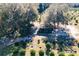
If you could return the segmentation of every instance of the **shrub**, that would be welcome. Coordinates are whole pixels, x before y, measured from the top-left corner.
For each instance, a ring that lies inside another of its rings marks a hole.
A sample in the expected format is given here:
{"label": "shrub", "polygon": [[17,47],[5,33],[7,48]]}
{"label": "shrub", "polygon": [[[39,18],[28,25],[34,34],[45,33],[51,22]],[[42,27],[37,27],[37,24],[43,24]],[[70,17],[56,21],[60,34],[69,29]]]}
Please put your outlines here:
{"label": "shrub", "polygon": [[65,55],[62,51],[61,53],[60,51],[59,56],[65,56]]}
{"label": "shrub", "polygon": [[15,46],[19,46],[19,42],[17,42],[16,41]]}
{"label": "shrub", "polygon": [[76,56],[73,54],[69,54],[69,56]]}
{"label": "shrub", "polygon": [[49,56],[49,51],[46,50],[46,55]]}
{"label": "shrub", "polygon": [[39,56],[44,56],[44,51],[42,50],[39,51]]}
{"label": "shrub", "polygon": [[50,56],[55,56],[54,52],[50,52]]}
{"label": "shrub", "polygon": [[78,44],[78,49],[79,47],[79,42]]}
{"label": "shrub", "polygon": [[51,46],[50,43],[47,43],[46,46],[46,55],[49,55],[50,50]]}
{"label": "shrub", "polygon": [[18,50],[17,50],[13,52],[13,56],[17,56],[18,54]]}
{"label": "shrub", "polygon": [[47,50],[50,50],[51,46],[50,43],[47,43],[46,46]]}
{"label": "shrub", "polygon": [[35,50],[31,50],[30,53],[31,56],[35,56]]}
{"label": "shrub", "polygon": [[25,51],[22,49],[19,53],[20,56],[25,56]]}

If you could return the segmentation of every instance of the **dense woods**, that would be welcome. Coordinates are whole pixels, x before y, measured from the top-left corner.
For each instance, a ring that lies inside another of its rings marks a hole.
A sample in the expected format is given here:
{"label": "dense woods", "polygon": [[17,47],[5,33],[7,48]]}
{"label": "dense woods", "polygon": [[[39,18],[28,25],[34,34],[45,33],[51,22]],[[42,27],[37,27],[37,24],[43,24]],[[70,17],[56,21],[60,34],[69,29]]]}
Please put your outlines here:
{"label": "dense woods", "polygon": [[42,4],[0,4],[0,16],[1,14],[0,19],[0,39],[2,37],[6,37],[13,38],[25,36],[32,34],[33,30],[32,31],[33,27],[33,22],[38,20],[38,17],[40,14],[41,18],[41,22],[45,23],[42,25],[46,26],[45,25],[47,26],[50,25],[49,28],[52,24],[51,25],[52,21],[54,23],[59,22],[57,23],[62,22],[63,23],[69,20],[64,16],[64,12],[65,13],[68,11],[71,6],[68,4],[44,4],[40,3]]}
{"label": "dense woods", "polygon": [[[0,21],[0,39],[1,37],[15,38],[19,36],[20,37],[26,36],[32,34],[32,26],[34,25],[30,23],[36,20],[37,17],[36,11],[33,8],[32,6],[28,6],[28,7],[26,7],[27,6],[27,4],[24,5],[22,4],[22,5],[18,5],[18,4],[16,4],[14,5],[14,4],[9,4],[5,6],[5,4],[2,4],[2,6],[1,7],[3,7],[1,8],[2,12],[0,13],[1,14],[1,21]],[[24,9],[25,9],[25,13],[24,10],[22,10],[24,6],[25,7]],[[22,5],[23,5],[23,6]],[[26,5],[26,6],[25,5]],[[5,7],[4,7],[5,6]],[[4,9],[5,8],[5,9]]]}
{"label": "dense woods", "polygon": [[[46,32],[46,36],[47,35],[51,33],[51,30],[54,35],[57,31],[53,30],[57,28],[55,28],[56,24],[58,27],[61,22],[62,25],[72,25],[72,24],[77,26],[78,25],[79,27],[79,20],[78,22],[79,16],[78,18],[79,10],[77,8],[79,5],[67,4],[63,3],[65,4],[52,4],[47,3],[31,4],[18,4],[14,3],[16,4],[0,4],[0,41],[2,41],[2,39],[8,40],[5,38],[12,39],[15,41],[14,39],[26,37],[30,37],[30,36],[34,35],[35,31],[36,31],[44,33],[45,34]],[[65,56],[64,52],[61,51],[63,51],[67,48],[69,47],[68,44],[69,43],[69,45],[71,45],[73,44],[73,41],[75,40],[71,39],[73,40],[65,40],[67,39],[62,36],[56,36],[56,34],[53,38],[53,35],[51,35],[50,35],[51,39],[47,38],[48,39],[45,39],[43,43],[45,43],[46,50],[45,51],[41,50],[39,52],[40,57],[41,56],[45,55],[46,52],[46,55],[54,56],[56,54],[52,51],[50,50],[53,49],[58,49],[59,56]],[[30,44],[32,43],[32,39],[30,42],[24,41],[26,42],[20,41],[22,42],[17,42],[7,48],[0,53],[0,55],[9,55],[7,54],[12,53],[13,56],[17,55],[21,55],[21,56],[25,55],[25,49],[27,45],[28,47],[28,43]],[[31,50],[30,53],[31,56],[35,56],[36,55],[36,51],[35,50]],[[12,50],[8,52],[8,51],[5,53],[3,53],[3,51],[5,52],[5,50],[9,50],[9,48],[11,49],[15,49],[13,50]],[[62,28],[58,28],[59,30],[59,31],[63,31],[65,33],[64,29],[62,30],[60,30]],[[36,35],[39,33],[36,32],[35,36]],[[66,34],[69,36],[67,32]],[[53,32],[53,31],[56,32],[54,33]],[[57,38],[54,38],[55,36]],[[46,28],[44,29],[41,28]],[[39,43],[40,45],[40,40]],[[0,44],[2,44],[1,42]],[[41,47],[39,48],[41,49]],[[70,43],[72,43],[72,44],[71,44]],[[60,53],[61,52],[63,53]]]}

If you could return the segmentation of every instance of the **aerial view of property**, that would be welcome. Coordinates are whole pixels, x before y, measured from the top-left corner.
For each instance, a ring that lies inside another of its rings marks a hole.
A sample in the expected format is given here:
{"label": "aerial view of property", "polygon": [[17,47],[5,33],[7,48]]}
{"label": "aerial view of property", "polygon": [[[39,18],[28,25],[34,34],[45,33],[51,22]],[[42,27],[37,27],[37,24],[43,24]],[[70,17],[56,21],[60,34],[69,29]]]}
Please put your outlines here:
{"label": "aerial view of property", "polygon": [[77,3],[4,3],[0,4],[0,56],[79,56],[79,4]]}

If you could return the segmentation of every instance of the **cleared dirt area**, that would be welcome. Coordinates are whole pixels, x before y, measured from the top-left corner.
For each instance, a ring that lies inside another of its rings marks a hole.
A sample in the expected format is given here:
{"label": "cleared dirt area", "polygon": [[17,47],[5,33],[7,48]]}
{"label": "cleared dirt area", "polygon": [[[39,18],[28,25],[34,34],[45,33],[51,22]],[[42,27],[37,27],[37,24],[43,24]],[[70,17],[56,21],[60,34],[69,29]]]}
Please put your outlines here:
{"label": "cleared dirt area", "polygon": [[[39,50],[41,50],[45,51],[46,47],[45,48],[45,43],[43,43],[43,39],[46,37],[40,36],[36,36],[32,38],[32,42],[29,44],[28,45],[30,46],[26,47],[26,56],[30,56],[30,52],[32,49],[36,51],[36,56],[39,56],[38,52],[39,54]],[[38,41],[39,41],[39,42],[38,43]]]}

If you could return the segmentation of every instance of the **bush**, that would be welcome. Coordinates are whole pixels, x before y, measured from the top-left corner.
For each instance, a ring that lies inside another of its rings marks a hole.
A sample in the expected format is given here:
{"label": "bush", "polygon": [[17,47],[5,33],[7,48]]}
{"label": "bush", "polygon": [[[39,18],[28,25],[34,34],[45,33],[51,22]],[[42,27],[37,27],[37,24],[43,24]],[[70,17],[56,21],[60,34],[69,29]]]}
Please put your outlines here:
{"label": "bush", "polygon": [[78,44],[78,49],[79,47],[79,42]]}
{"label": "bush", "polygon": [[46,55],[49,56],[49,51],[46,50]]}
{"label": "bush", "polygon": [[19,46],[19,42],[17,42],[16,41],[15,46]]}
{"label": "bush", "polygon": [[50,56],[55,56],[54,52],[50,52]]}
{"label": "bush", "polygon": [[20,43],[24,46],[25,45],[26,47],[26,42],[21,41]]}
{"label": "bush", "polygon": [[69,56],[76,56],[73,54],[69,54]]}
{"label": "bush", "polygon": [[39,56],[44,56],[44,51],[42,50],[39,51]]}
{"label": "bush", "polygon": [[66,55],[62,52],[58,54],[60,55],[58,56],[64,56]]}
{"label": "bush", "polygon": [[16,41],[15,46],[19,47],[26,48],[26,42],[20,41],[22,42],[17,42]]}
{"label": "bush", "polygon": [[51,46],[50,43],[47,43],[46,46],[47,51],[46,49],[46,55],[49,55],[50,50]]}
{"label": "bush", "polygon": [[17,56],[18,54],[18,50],[17,50],[13,52],[13,56]]}
{"label": "bush", "polygon": [[26,48],[26,42],[21,41],[21,43],[20,41],[21,47]]}
{"label": "bush", "polygon": [[25,51],[21,51],[19,54],[21,55],[19,56],[25,56]]}
{"label": "bush", "polygon": [[47,50],[50,50],[51,46],[50,43],[47,43],[46,46]]}
{"label": "bush", "polygon": [[21,56],[25,56],[25,52],[24,49],[21,49],[19,52],[20,57]]}
{"label": "bush", "polygon": [[31,56],[35,56],[35,50],[31,50],[30,53]]}

